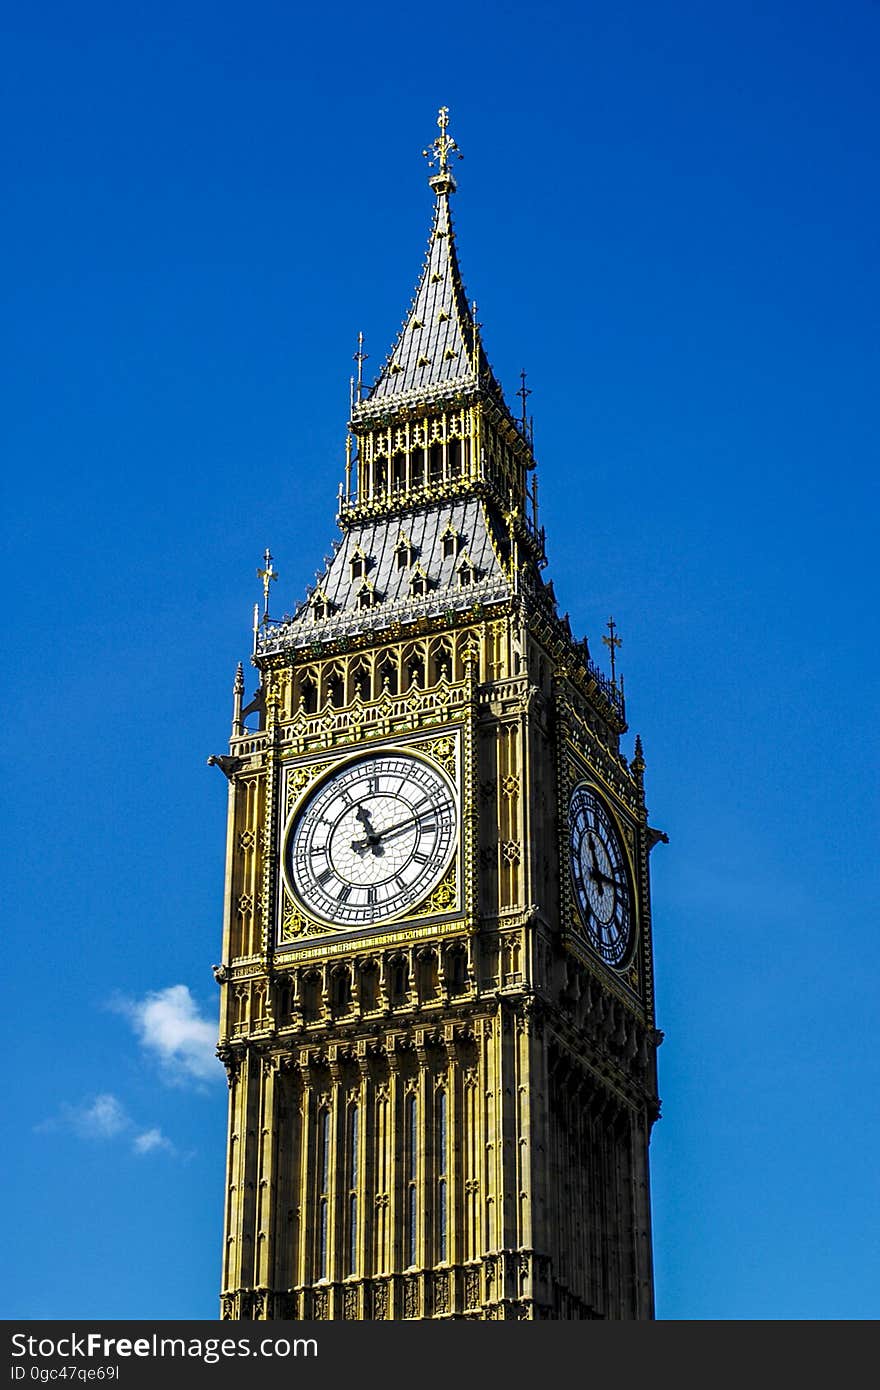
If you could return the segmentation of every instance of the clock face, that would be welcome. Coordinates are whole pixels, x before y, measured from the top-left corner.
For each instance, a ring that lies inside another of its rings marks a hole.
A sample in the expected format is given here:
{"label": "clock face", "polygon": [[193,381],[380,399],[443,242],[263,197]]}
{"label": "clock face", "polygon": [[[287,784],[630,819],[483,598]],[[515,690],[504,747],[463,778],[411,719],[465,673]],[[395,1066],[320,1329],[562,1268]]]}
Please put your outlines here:
{"label": "clock face", "polygon": [[346,762],[314,789],[296,814],[286,837],[284,864],[289,885],[309,912],[332,925],[357,927],[389,920],[417,904],[436,884],[447,869],[455,849],[457,822],[456,797],[451,783],[440,770],[412,755],[386,751]]}
{"label": "clock face", "polygon": [[606,808],[587,784],[583,783],[575,788],[570,802],[569,823],[569,848],[571,871],[576,901],[590,943],[602,960],[612,967],[620,968],[626,964],[633,938],[633,921],[632,898],[624,851],[619,835]]}

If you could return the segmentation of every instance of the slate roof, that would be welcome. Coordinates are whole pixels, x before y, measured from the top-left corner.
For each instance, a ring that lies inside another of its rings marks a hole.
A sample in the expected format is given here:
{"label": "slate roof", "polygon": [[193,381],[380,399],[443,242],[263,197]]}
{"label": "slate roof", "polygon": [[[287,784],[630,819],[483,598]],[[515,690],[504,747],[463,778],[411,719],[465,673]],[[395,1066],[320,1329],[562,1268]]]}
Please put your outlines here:
{"label": "slate roof", "polygon": [[478,380],[488,381],[500,395],[501,391],[492,374],[477,333],[475,370],[474,353],[475,328],[473,316],[462,281],[456,250],[448,193],[444,189],[437,194],[432,228],[421,276],[409,311],[393,348],[366,399],[356,407],[355,414],[391,403],[394,399],[457,386],[476,385]]}
{"label": "slate roof", "polygon": [[[352,527],[343,536],[323,573],[318,575],[310,598],[301,603],[291,618],[264,628],[258,644],[261,650],[310,642],[317,636],[328,637],[334,630],[349,632],[366,628],[374,629],[425,614],[504,600],[512,592],[493,543],[486,511],[478,498],[468,498],[422,507]],[[417,570],[427,576],[427,592],[413,597],[410,583]],[[396,552],[402,536],[411,548],[408,565],[398,569]],[[365,579],[373,589],[375,605],[362,609],[358,599]],[[352,559],[361,553],[367,558],[364,577],[352,578]],[[444,537],[451,525],[457,536],[454,553],[444,556]],[[464,562],[473,566],[471,583],[462,587],[458,571]],[[316,618],[313,600],[317,594],[328,610]]]}

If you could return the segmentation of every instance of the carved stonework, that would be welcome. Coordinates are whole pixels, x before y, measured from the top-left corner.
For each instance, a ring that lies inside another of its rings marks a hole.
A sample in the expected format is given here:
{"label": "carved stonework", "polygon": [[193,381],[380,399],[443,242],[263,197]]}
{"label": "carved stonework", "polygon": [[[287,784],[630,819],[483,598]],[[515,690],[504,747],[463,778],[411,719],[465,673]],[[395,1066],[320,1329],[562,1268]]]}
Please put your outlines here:
{"label": "carved stonework", "polygon": [[372,1296],[373,1318],[377,1320],[385,1320],[389,1317],[388,1306],[388,1285],[384,1282],[377,1281],[373,1283]]}
{"label": "carved stonework", "polygon": [[420,1317],[420,1291],[419,1280],[417,1276],[407,1276],[404,1281],[404,1317],[409,1319]]}

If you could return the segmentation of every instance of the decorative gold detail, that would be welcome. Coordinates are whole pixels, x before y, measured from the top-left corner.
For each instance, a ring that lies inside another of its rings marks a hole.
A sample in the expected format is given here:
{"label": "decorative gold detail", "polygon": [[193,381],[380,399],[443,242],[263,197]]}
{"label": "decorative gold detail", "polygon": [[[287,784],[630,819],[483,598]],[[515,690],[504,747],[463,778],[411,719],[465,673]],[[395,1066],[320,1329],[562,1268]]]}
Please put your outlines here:
{"label": "decorative gold detail", "polygon": [[291,769],[288,774],[286,793],[286,811],[289,813],[300,792],[311,783],[332,764],[328,759],[322,762],[304,765]]}
{"label": "decorative gold detail", "polygon": [[449,774],[454,775],[456,768],[456,745],[454,739],[443,737],[423,745],[425,749]]}
{"label": "decorative gold detail", "polygon": [[501,782],[501,788],[505,797],[509,799],[516,797],[519,792],[519,778],[515,775],[511,774],[505,776]]}
{"label": "decorative gold detail", "polygon": [[454,861],[445,876],[428,897],[406,914],[402,920],[411,920],[427,916],[443,914],[455,909],[457,902],[457,875]]}
{"label": "decorative gold detail", "polygon": [[304,915],[294,903],[285,886],[283,893],[281,920],[280,941],[284,943],[298,940],[303,937],[327,935],[332,932],[332,928],[317,923]]}
{"label": "decorative gold detail", "polygon": [[454,154],[459,160],[463,157],[454,139],[447,134],[449,113],[448,107],[444,106],[439,109],[437,124],[440,129],[440,134],[432,143],[429,148],[422,151],[423,155],[428,161],[430,169],[438,165],[438,173],[428,181],[439,192],[447,192],[454,191],[456,186],[449,167],[449,157]]}

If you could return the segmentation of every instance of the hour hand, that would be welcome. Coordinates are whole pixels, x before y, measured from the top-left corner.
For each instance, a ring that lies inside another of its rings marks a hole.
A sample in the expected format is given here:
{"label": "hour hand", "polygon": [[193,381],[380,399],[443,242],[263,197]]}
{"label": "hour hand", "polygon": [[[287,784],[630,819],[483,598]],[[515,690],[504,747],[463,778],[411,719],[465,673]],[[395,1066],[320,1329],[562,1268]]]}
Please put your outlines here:
{"label": "hour hand", "polygon": [[364,839],[352,841],[351,846],[352,850],[362,857],[370,850],[377,856],[383,855],[384,851],[380,844],[381,834],[376,832],[372,824],[369,811],[363,806],[359,806],[355,814],[363,826],[366,833]]}

